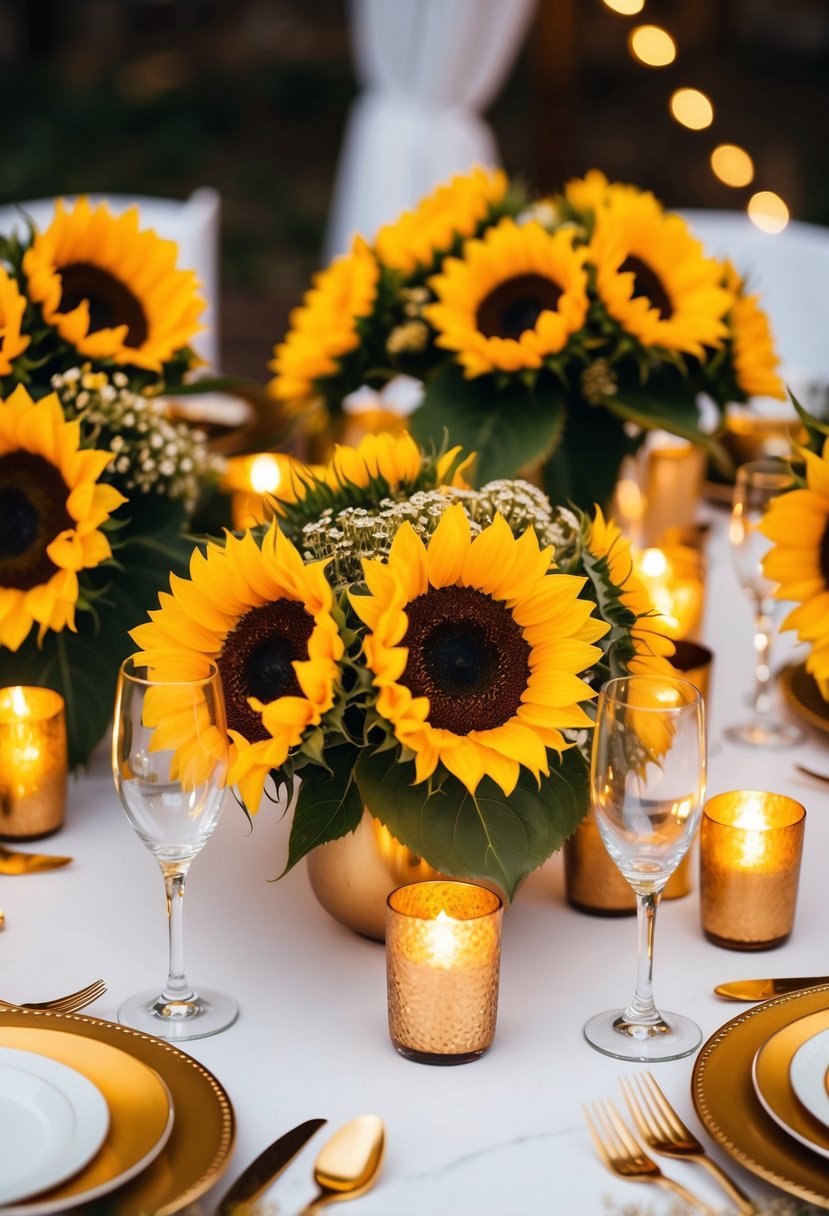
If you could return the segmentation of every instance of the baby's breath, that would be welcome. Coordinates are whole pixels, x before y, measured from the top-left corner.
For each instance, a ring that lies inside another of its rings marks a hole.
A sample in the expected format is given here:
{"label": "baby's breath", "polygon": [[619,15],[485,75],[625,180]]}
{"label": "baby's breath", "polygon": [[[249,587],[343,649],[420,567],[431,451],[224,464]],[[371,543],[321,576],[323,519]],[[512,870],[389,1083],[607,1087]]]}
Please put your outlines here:
{"label": "baby's breath", "polygon": [[52,377],[52,386],[61,399],[67,417],[80,419],[98,447],[108,447],[113,454],[108,469],[125,492],[164,496],[180,501],[188,515],[194,510],[203,486],[218,477],[223,463],[209,452],[205,433],[185,422],[172,419],[166,402],[160,397],[146,397],[131,390],[126,375],[118,370],[110,376],[103,372],[92,372],[88,366],[68,370]]}

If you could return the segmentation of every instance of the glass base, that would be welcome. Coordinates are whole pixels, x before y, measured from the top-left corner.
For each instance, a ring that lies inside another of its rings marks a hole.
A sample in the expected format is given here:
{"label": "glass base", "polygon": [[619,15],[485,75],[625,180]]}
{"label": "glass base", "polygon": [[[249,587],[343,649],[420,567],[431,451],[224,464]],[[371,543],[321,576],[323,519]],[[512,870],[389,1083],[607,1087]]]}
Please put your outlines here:
{"label": "glass base", "polygon": [[702,1033],[699,1027],[689,1019],[673,1013],[660,1013],[661,1021],[652,1025],[632,1024],[624,1020],[624,1011],[616,1010],[594,1016],[584,1025],[584,1036],[591,1045],[602,1053],[615,1058],[646,1063],[679,1059],[691,1054],[701,1045]]}
{"label": "glass base", "polygon": [[147,990],[127,999],[118,1009],[118,1019],[121,1024],[170,1042],[177,1042],[207,1037],[225,1029],[236,1021],[239,1011],[238,1005],[229,995],[213,990],[203,990],[191,1000],[169,1002],[155,990]]}
{"label": "glass base", "polygon": [[732,742],[749,746],[781,748],[796,746],[805,739],[804,732],[792,724],[770,720],[756,719],[746,723],[729,727],[723,731],[724,737]]}

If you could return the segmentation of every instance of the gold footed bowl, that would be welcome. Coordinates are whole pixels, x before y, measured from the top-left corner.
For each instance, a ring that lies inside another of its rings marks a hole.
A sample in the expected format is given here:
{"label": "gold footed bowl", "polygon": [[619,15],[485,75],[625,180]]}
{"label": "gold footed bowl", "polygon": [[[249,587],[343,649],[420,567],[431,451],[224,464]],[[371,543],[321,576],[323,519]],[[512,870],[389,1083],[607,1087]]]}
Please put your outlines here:
{"label": "gold footed bowl", "polygon": [[[449,879],[453,877],[439,872],[403,845],[366,809],[356,831],[316,848],[307,855],[307,869],[312,890],[322,907],[343,925],[361,935],[380,942],[385,941],[386,903],[389,894],[398,887],[414,882]],[[494,883],[475,879],[476,884],[493,890],[503,898],[503,892]]]}

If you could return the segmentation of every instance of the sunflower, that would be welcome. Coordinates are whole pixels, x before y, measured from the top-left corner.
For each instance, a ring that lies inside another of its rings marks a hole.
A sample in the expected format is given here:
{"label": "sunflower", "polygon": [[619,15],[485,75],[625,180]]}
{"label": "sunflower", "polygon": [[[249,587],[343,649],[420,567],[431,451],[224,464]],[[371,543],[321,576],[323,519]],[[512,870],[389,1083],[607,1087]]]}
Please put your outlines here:
{"label": "sunflower", "polygon": [[546,357],[562,351],[571,336],[584,326],[588,311],[587,276],[584,266],[584,251],[575,249],[573,231],[563,229],[551,235],[536,221],[520,226],[506,217],[479,239],[465,243],[463,257],[446,259],[443,272],[430,280],[439,302],[424,309],[424,315],[438,331],[437,346],[455,351],[468,379],[490,372],[540,369]]}
{"label": "sunflower", "polygon": [[775,371],[779,364],[767,315],[760,306],[758,294],[745,295],[743,281],[732,264],[726,262],[725,285],[735,296],[728,320],[732,344],[732,358],[738,386],[747,397],[756,395],[786,400],[784,385]]}
{"label": "sunflower", "polygon": [[652,194],[621,190],[597,210],[594,233],[589,248],[588,261],[596,267],[596,290],[609,315],[626,331],[648,347],[659,347],[704,358],[706,347],[719,347],[728,334],[724,318],[733,304],[733,295],[721,286],[722,268],[719,263],[704,256],[701,244],[691,234],[684,220],[676,214],[666,214]]}
{"label": "sunflower", "polygon": [[762,533],[775,544],[764,558],[763,569],[767,577],[779,584],[775,593],[779,600],[795,601],[797,605],[782,622],[781,629],[797,630],[798,640],[812,646],[805,665],[817,682],[824,699],[829,700],[829,438],[824,443],[822,455],[803,449],[797,449],[806,466],[806,486],[773,498],[759,526]]}
{"label": "sunflower", "polygon": [[674,671],[668,660],[674,652],[674,643],[660,630],[660,622],[645,588],[635,574],[630,543],[622,534],[617,524],[611,519],[606,520],[600,508],[596,506],[596,513],[590,529],[588,547],[593,556],[606,559],[610,580],[618,590],[621,603],[631,612],[636,619],[631,629],[633,652],[626,665],[629,674],[643,676],[672,675]]}
{"label": "sunflower", "polygon": [[[249,532],[239,539],[228,534],[225,545],[209,544],[205,554],[196,549],[191,558],[189,580],[170,575],[171,592],[159,595],[159,609],[150,613],[150,622],[139,626],[130,634],[143,653],[142,660],[161,680],[199,680],[207,677],[211,659],[217,663],[224,687],[229,733],[233,741],[229,777],[252,812],[257,809],[269,771],[280,767],[311,726],[315,728],[334,703],[338,664],[344,648],[332,613],[333,593],[325,577],[325,561],[304,565],[300,554],[273,523],[258,546]],[[155,746],[174,748],[184,757],[193,744],[186,715],[177,714],[173,704],[168,718],[159,712]]]}
{"label": "sunflower", "polygon": [[198,296],[195,272],[176,269],[177,245],[161,239],[152,230],[139,230],[139,208],[133,207],[116,219],[103,202],[95,208],[83,197],[70,212],[59,199],[52,224],[42,233],[36,233],[22,261],[30,298],[41,305],[44,319],[82,356],[157,372],[201,330],[199,319],[206,303]]}
{"label": "sunflower", "polygon": [[340,359],[360,344],[358,322],[372,313],[377,293],[380,266],[363,238],[356,237],[351,252],[336,259],[316,276],[300,307],[293,310],[290,317],[290,329],[284,340],[274,348],[274,358],[268,367],[277,374],[269,385],[270,392],[279,400],[289,402],[304,400],[314,396],[316,380],[332,376],[338,371]]}
{"label": "sunflower", "polygon": [[26,307],[26,299],[20,292],[16,281],[0,265],[0,375],[8,375],[12,370],[12,362],[29,347],[31,339],[21,335],[22,318]]}
{"label": "sunflower", "polygon": [[75,612],[79,594],[78,572],[96,567],[111,556],[110,543],[100,529],[126,498],[111,486],[97,483],[112,458],[111,452],[80,448],[80,422],[66,422],[59,400],[54,392],[35,403],[21,385],[0,406],[0,644],[16,652],[37,621],[41,642],[47,630],[75,629]]}
{"label": "sunflower", "polygon": [[572,179],[565,184],[563,193],[566,201],[575,212],[591,212],[606,201],[610,187],[610,183],[604,173],[597,169],[589,169],[583,179],[576,178]]}
{"label": "sunflower", "polygon": [[472,237],[494,207],[503,201],[507,191],[508,179],[502,170],[489,170],[478,167],[465,176],[458,176],[439,186],[419,203],[415,210],[404,212],[394,223],[381,227],[375,238],[375,248],[380,261],[388,267],[409,275],[418,270],[428,270],[438,256],[447,253],[458,239]]}
{"label": "sunflower", "polygon": [[467,516],[459,504],[448,507],[426,547],[408,522],[397,531],[387,561],[367,559],[362,563],[369,595],[352,594],[351,604],[368,629],[363,652],[378,692],[377,711],[392,727],[397,741],[414,754],[417,783],[431,776],[440,762],[473,793],[486,774],[509,796],[516,784],[522,764],[536,776],[549,773],[547,749],[566,750],[562,729],[592,726],[581,704],[597,695],[577,674],[590,668],[602,655],[595,642],[609,629],[592,615],[594,603],[579,598],[585,579],[551,572],[551,548],[541,549],[531,527],[517,540],[501,515],[472,541]]}

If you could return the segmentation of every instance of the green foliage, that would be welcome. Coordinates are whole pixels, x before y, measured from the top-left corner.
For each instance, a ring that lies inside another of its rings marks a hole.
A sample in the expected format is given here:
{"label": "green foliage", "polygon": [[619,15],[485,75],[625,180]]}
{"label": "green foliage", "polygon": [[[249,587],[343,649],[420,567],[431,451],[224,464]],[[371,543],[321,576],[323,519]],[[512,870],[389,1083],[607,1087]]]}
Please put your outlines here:
{"label": "green foliage", "polygon": [[415,772],[413,763],[401,763],[393,754],[362,751],[356,766],[357,783],[365,805],[382,811],[382,820],[396,838],[435,868],[451,876],[494,881],[511,901],[520,880],[557,850],[576,828],[588,808],[588,773],[586,761],[577,748],[571,748],[559,758],[552,757],[551,772],[537,784],[530,773],[522,768],[516,789],[507,797],[492,779],[483,778],[474,797],[458,779],[446,774],[427,796],[426,784],[414,785]]}
{"label": "green foliage", "polygon": [[475,477],[479,485],[497,478],[513,477],[526,465],[549,454],[560,439],[565,421],[563,396],[551,378],[538,379],[533,387],[520,379],[510,378],[501,386],[488,376],[467,380],[458,365],[450,360],[429,379],[423,403],[411,418],[411,430],[417,440],[425,445],[446,427],[453,443],[458,443],[468,452],[476,452]]}
{"label": "green foliage", "polygon": [[111,718],[119,663],[136,649],[127,631],[141,622],[156,602],[158,591],[169,585],[170,571],[185,574],[193,544],[181,535],[182,514],[168,502],[150,501],[142,507],[148,531],[125,538],[117,550],[117,562],[97,568],[88,611],[77,612],[78,631],[48,632],[39,648],[35,629],[16,653],[0,647],[0,685],[29,684],[53,688],[65,698],[70,768],[87,765],[92,751],[106,731]]}
{"label": "green foliage", "polygon": [[363,801],[355,779],[354,768],[357,751],[350,747],[331,748],[326,754],[328,771],[314,764],[306,765],[301,772],[301,783],[295,807],[290,835],[288,859],[283,873],[287,873],[298,861],[315,847],[341,837],[355,830],[363,814]]}

